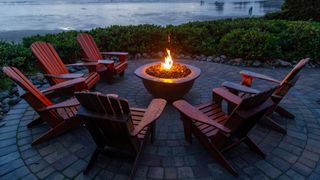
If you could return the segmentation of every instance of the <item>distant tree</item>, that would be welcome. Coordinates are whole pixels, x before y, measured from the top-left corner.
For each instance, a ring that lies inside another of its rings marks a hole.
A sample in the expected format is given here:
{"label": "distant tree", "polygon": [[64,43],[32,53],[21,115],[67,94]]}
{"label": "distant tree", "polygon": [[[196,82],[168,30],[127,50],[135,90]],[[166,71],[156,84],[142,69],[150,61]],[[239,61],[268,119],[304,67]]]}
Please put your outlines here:
{"label": "distant tree", "polygon": [[283,3],[282,9],[279,15],[282,18],[294,20],[309,20],[320,21],[320,0],[285,0],[284,5]]}

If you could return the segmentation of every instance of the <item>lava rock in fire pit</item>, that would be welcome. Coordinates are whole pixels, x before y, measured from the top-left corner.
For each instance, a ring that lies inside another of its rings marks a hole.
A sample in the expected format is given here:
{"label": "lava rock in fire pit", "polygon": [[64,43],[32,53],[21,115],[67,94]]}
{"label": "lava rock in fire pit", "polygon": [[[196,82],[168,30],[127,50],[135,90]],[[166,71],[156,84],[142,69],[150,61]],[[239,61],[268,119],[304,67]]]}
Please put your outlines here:
{"label": "lava rock in fire pit", "polygon": [[184,65],[178,64],[173,64],[173,66],[168,70],[162,67],[161,64],[157,64],[152,66],[151,66],[146,69],[146,73],[150,75],[158,78],[162,78],[173,79],[182,78],[188,76],[191,72],[191,70]]}

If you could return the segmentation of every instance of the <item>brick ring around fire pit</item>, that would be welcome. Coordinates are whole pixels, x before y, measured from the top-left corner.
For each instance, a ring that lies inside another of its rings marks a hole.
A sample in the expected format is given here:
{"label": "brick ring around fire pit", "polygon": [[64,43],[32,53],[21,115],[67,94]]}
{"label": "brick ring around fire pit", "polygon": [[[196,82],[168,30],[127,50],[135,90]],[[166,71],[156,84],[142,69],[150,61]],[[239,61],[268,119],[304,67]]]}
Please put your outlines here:
{"label": "brick ring around fire pit", "polygon": [[159,62],[155,62],[153,63],[149,63],[140,67],[133,72],[140,78],[141,78],[145,87],[148,91],[149,93],[153,95],[153,97],[158,97],[163,98],[170,101],[181,99],[185,94],[189,92],[193,85],[195,80],[196,79],[200,76],[201,70],[197,67],[186,64],[180,63],[176,63],[178,64],[186,66],[187,68],[191,70],[191,73],[186,76],[186,77],[173,79],[165,78],[160,78],[147,74],[146,70],[150,67],[161,63]]}

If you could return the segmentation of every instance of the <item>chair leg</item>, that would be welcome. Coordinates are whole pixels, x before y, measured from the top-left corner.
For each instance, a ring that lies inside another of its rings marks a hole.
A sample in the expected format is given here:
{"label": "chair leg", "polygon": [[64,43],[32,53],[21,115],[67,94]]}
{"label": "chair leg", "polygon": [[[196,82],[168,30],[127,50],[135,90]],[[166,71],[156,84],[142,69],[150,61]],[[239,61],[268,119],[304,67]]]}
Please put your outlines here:
{"label": "chair leg", "polygon": [[153,122],[150,127],[151,128],[150,131],[150,137],[151,135],[150,139],[152,145],[155,139],[155,136],[156,124],[157,123]]}
{"label": "chair leg", "polygon": [[106,73],[106,80],[108,84],[112,84],[113,82],[113,77],[114,79],[113,74],[113,72],[111,70],[107,70]]}
{"label": "chair leg", "polygon": [[89,159],[88,165],[87,165],[85,170],[84,170],[83,174],[86,175],[92,167],[95,162],[96,161],[99,154],[99,150],[97,147],[91,156],[90,161]]}
{"label": "chair leg", "polygon": [[182,118],[184,129],[184,133],[185,139],[188,143],[192,143],[192,139],[191,126],[192,125],[191,122],[192,124],[191,120],[183,119],[183,116]]}
{"label": "chair leg", "polygon": [[231,164],[226,160],[221,151],[204,136],[201,132],[197,131],[193,131],[195,136],[196,136],[200,143],[206,148],[216,161],[218,161],[220,164],[222,166],[232,174],[232,175],[237,177],[238,175],[238,174]]}
{"label": "chair leg", "polygon": [[44,121],[44,120],[39,117],[38,118],[29,123],[28,123],[27,127],[30,128],[34,127],[34,126],[42,124]]}
{"label": "chair leg", "polygon": [[266,155],[260,148],[257,144],[248,137],[247,136],[244,140],[245,144],[249,147],[254,151],[265,159]]}
{"label": "chair leg", "polygon": [[63,122],[56,126],[57,127],[52,128],[48,131],[40,136],[40,137],[33,141],[31,145],[36,145],[44,142],[64,133],[68,130],[72,129],[80,125],[81,123],[81,121],[77,119],[70,119],[68,120]]}
{"label": "chair leg", "polygon": [[207,150],[209,150],[210,154],[213,156],[215,160],[217,160],[220,164],[221,165],[231,173],[232,175],[237,177],[238,175],[238,174],[231,164],[227,161],[223,155],[214,145],[209,142],[207,141],[209,140],[204,140],[206,145],[204,146],[208,147]]}
{"label": "chair leg", "polygon": [[121,77],[123,77],[125,73],[125,71],[123,71],[118,75]]}
{"label": "chair leg", "polygon": [[286,129],[276,122],[270,117],[269,116],[265,116],[259,121],[261,122],[273,130],[277,131],[278,132],[283,134],[287,134],[287,133]]}
{"label": "chair leg", "polygon": [[281,106],[277,106],[276,110],[275,108],[275,112],[276,112],[280,115],[287,118],[292,119],[296,118],[295,117],[294,115],[282,107]]}
{"label": "chair leg", "polygon": [[89,89],[91,92],[95,92],[96,90],[96,84],[94,85]]}
{"label": "chair leg", "polygon": [[142,151],[143,145],[144,147],[144,142],[142,145],[141,143],[138,153],[137,152],[136,157],[133,164],[130,174],[128,179],[131,180],[132,180],[135,174],[138,162],[139,159]]}

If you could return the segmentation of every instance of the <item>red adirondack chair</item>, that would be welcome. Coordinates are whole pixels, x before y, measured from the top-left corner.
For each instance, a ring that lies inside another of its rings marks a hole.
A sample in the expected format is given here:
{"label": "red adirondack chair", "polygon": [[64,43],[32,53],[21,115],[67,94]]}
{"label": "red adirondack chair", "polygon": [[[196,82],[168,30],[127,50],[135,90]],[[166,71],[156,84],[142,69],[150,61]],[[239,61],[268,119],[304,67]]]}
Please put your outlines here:
{"label": "red adirondack chair", "polygon": [[272,117],[273,112],[277,112],[280,115],[292,119],[294,118],[294,115],[279,105],[281,101],[289,91],[291,87],[293,87],[299,78],[299,74],[303,67],[308,63],[309,59],[302,59],[287,75],[282,81],[277,80],[271,77],[261,74],[244,70],[239,73],[243,76],[241,84],[251,88],[239,88],[240,87],[233,83],[223,83],[222,85],[237,94],[239,93],[245,93],[242,95],[250,94],[254,94],[260,92],[250,87],[252,86],[253,79],[258,79],[267,81],[275,83],[281,86],[275,91],[272,97],[273,105],[269,110],[265,117],[263,122],[271,128],[279,132],[286,134],[286,129],[273,120]]}
{"label": "red adirondack chair", "polygon": [[[40,67],[41,67],[45,74],[44,75],[48,81],[50,85],[54,85],[59,84],[63,82],[66,88],[60,90],[59,95],[73,94],[73,92],[78,91],[91,89],[97,82],[100,78],[99,74],[95,72],[91,72],[88,74],[70,74],[68,70],[65,66],[57,53],[54,48],[50,43],[42,42],[36,42],[31,45],[32,51],[38,59]],[[89,66],[96,66],[89,63],[82,65]],[[79,82],[79,78],[83,79],[83,81]]]}
{"label": "red adirondack chair", "polygon": [[83,53],[85,57],[83,60],[89,62],[96,62],[100,60],[104,60],[103,55],[113,56],[117,56],[119,58],[119,62],[114,62],[116,63],[107,65],[99,64],[98,64],[94,70],[98,72],[103,75],[102,76],[107,78],[108,83],[112,83],[113,77],[113,75],[118,74],[123,77],[125,70],[126,70],[128,66],[127,61],[126,63],[128,53],[126,52],[100,52],[92,36],[86,33],[81,33],[77,35],[77,40],[78,42],[82,48]]}
{"label": "red adirondack chair", "polygon": [[29,128],[42,123],[45,122],[50,126],[50,129],[38,138],[33,141],[31,145],[36,145],[52,138],[62,134],[80,125],[81,125],[81,121],[76,116],[77,110],[79,106],[79,102],[75,98],[56,104],[55,104],[50,100],[25,77],[17,68],[11,67],[3,67],[3,72],[20,86],[25,92],[19,91],[22,98],[26,100],[31,107],[37,112],[40,117],[28,124],[28,128]]}
{"label": "red adirondack chair", "polygon": [[75,95],[81,104],[80,108],[77,115],[84,122],[97,146],[97,147],[92,156],[84,173],[88,172],[94,162],[97,158],[98,154],[106,151],[106,148],[111,147],[116,149],[116,152],[125,152],[129,153],[135,157],[135,161],[130,174],[130,180],[134,174],[137,162],[143,147],[144,143],[151,132],[151,142],[154,136],[155,122],[159,117],[164,109],[167,101],[163,99],[153,99],[147,109],[137,108],[130,108],[127,100],[121,98],[114,94],[104,94],[88,92],[76,92]]}
{"label": "red adirondack chair", "polygon": [[[185,137],[186,141],[191,143],[192,133],[218,162],[232,174],[236,177],[238,175],[236,171],[223,155],[222,153],[227,151],[243,142],[258,154],[264,158],[265,154],[263,152],[248,136],[249,131],[254,127],[256,123],[267,111],[272,105],[270,97],[276,88],[272,88],[266,91],[243,99],[227,90],[226,88],[221,87],[213,89],[213,99],[211,102],[197,106],[193,106],[184,100],[179,100],[174,102],[173,105],[177,108],[181,115],[181,120],[183,121]],[[222,102],[224,100],[235,106],[232,112],[229,114],[223,111]],[[233,142],[230,140],[236,140]]]}

